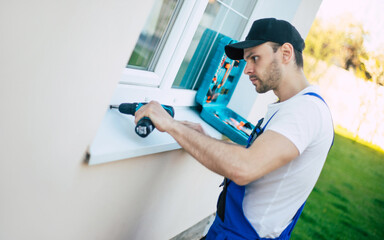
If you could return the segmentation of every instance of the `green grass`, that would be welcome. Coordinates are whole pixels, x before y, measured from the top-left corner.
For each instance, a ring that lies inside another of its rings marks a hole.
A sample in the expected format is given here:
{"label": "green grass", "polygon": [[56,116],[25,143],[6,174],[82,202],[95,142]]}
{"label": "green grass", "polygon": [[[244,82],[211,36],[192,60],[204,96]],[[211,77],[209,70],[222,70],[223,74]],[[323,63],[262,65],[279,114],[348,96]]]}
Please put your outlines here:
{"label": "green grass", "polygon": [[296,240],[346,239],[350,240],[359,239],[384,239],[384,152],[359,143],[349,138],[336,134],[334,145],[330,152],[320,177],[314,189],[309,198],[302,214],[292,234],[291,239]]}

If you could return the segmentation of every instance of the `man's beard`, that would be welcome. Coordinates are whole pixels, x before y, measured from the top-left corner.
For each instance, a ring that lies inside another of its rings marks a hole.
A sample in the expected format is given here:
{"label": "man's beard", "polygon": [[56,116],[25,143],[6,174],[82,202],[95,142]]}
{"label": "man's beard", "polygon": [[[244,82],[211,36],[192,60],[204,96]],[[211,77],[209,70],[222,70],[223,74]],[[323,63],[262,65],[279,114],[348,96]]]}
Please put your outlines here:
{"label": "man's beard", "polygon": [[256,87],[256,91],[259,93],[265,93],[276,88],[278,85],[282,76],[282,73],[276,60],[277,59],[274,59],[264,73],[262,78],[257,77],[259,76],[254,75],[258,80],[260,85]]}

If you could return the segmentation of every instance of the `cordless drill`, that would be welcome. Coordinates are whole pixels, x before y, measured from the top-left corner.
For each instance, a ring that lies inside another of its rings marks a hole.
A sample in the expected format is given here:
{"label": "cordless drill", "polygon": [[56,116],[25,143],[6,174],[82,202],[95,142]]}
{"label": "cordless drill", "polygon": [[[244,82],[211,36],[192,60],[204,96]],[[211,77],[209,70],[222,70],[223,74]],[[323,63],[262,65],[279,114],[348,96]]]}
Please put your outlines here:
{"label": "cordless drill", "polygon": [[[155,128],[151,120],[147,117],[142,117],[138,122],[135,128],[135,132],[141,137],[147,137],[153,130]],[[147,103],[123,103],[119,105],[110,105],[110,109],[118,109],[120,113],[131,115],[135,116],[135,112]],[[163,108],[173,117],[174,117],[174,108],[171,106],[166,105],[162,105]]]}

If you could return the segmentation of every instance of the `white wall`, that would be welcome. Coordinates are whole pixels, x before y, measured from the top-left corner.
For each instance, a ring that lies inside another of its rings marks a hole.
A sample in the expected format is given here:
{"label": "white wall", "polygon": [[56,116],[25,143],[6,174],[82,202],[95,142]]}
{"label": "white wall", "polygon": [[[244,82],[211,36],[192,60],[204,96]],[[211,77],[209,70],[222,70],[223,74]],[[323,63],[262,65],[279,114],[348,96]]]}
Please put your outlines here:
{"label": "white wall", "polygon": [[204,169],[182,150],[91,167],[83,162],[87,148],[94,138],[118,80],[152,5],[153,0],[130,1],[120,0],[68,0],[64,1],[32,0],[17,0],[0,2],[0,108],[2,112],[0,122],[0,239],[14,240],[25,239],[37,240],[52,239],[78,240],[97,239],[168,239],[214,211],[219,182],[218,177]]}

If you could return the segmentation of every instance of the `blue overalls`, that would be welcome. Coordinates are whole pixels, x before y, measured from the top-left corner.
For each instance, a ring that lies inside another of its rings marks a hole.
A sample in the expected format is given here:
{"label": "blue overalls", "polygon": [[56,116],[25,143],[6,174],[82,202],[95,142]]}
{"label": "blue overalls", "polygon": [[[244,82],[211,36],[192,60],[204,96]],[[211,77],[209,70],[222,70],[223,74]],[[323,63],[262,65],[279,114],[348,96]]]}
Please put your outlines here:
{"label": "blue overalls", "polygon": [[[217,212],[216,217],[206,236],[205,240],[271,240],[271,238],[261,238],[248,220],[244,214],[242,205],[245,193],[245,186],[240,186],[230,180],[225,178],[223,183],[224,187],[222,192],[220,195],[217,206]],[[284,240],[289,239],[292,231],[304,207],[305,201],[298,210],[291,222],[276,240]],[[263,128],[261,128],[262,118],[258,123],[250,136],[248,140],[247,149],[258,136],[262,134],[267,125],[277,112],[275,112],[265,125]],[[314,96],[320,98],[325,104],[325,102],[318,94],[311,92],[303,94]]]}

